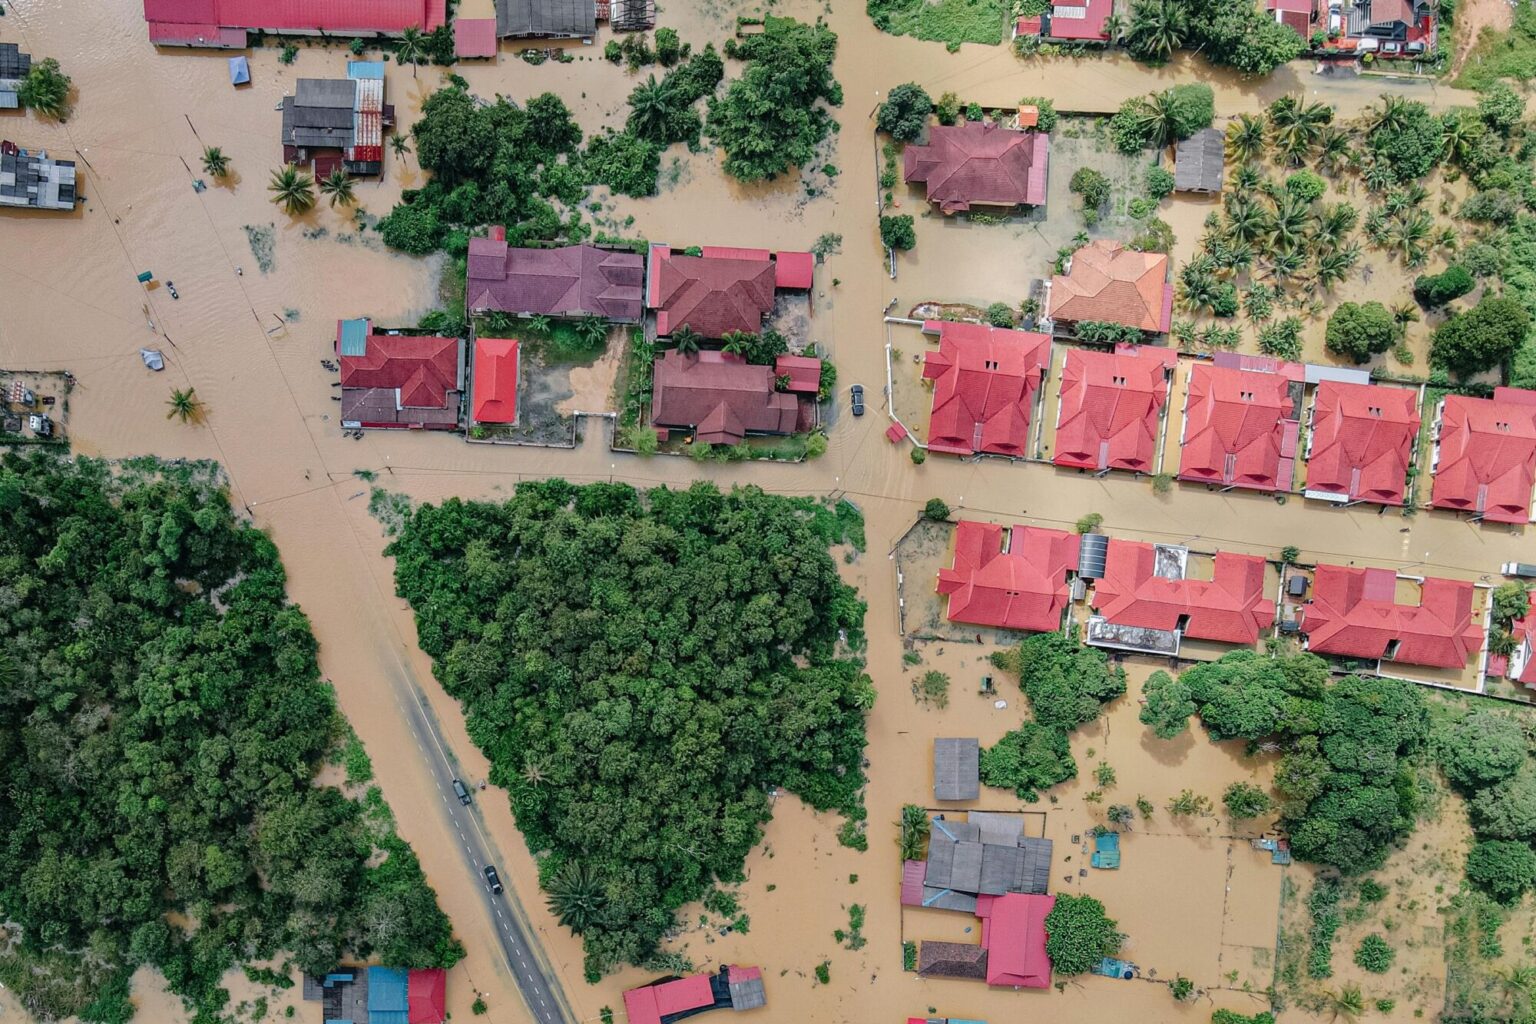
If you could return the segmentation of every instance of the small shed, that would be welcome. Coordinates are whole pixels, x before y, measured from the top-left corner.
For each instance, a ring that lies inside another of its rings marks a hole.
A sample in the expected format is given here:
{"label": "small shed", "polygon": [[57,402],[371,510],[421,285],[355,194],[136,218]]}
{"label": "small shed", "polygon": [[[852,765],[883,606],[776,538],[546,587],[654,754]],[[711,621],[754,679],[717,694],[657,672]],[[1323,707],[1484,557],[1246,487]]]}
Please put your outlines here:
{"label": "small shed", "polygon": [[230,82],[232,86],[237,86],[250,83],[251,79],[248,58],[242,55],[228,58],[228,62]]}
{"label": "small shed", "polygon": [[934,742],[934,791],[936,801],[956,801],[975,800],[979,795],[979,742],[977,738],[937,738]]}
{"label": "small shed", "polygon": [[1175,192],[1220,193],[1223,188],[1225,135],[1220,129],[1206,128],[1177,143],[1175,155]]}

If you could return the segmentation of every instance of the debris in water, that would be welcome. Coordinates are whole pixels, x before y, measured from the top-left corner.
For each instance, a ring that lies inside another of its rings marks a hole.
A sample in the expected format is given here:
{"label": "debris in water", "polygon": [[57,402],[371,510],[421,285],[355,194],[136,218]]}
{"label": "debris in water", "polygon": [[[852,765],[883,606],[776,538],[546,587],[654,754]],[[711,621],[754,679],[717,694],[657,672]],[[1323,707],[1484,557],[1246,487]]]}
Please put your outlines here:
{"label": "debris in water", "polygon": [[147,368],[157,372],[164,369],[164,363],[163,354],[157,350],[145,348],[141,348],[140,353],[142,359]]}
{"label": "debris in water", "polygon": [[271,273],[275,265],[275,224],[271,223],[264,226],[242,225],[261,274]]}

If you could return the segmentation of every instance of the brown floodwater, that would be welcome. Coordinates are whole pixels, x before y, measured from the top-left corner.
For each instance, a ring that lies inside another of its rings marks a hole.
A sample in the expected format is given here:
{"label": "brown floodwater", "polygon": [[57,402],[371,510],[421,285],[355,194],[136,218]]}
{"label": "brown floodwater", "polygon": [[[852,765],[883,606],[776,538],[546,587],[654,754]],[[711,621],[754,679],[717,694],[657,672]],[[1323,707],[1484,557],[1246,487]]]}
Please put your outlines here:
{"label": "brown floodwater", "polygon": [[[3,137],[81,161],[83,206],[71,217],[0,213],[0,366],[73,370],[72,431],[81,453],[220,459],[228,469],[235,501],[277,540],[294,596],[311,618],[342,707],[373,754],[380,783],[471,954],[450,980],[449,1009],[465,1020],[476,991],[485,993],[493,1022],[527,1019],[423,764],[394,708],[389,679],[414,680],[428,695],[447,742],[471,779],[487,774],[455,705],[436,688],[393,579],[357,468],[417,500],[504,496],[519,480],[547,476],[680,485],[698,477],[792,493],[844,493],[866,512],[869,552],[845,570],[869,600],[869,669],[882,695],[870,718],[870,852],[859,855],[835,844],[835,823],[783,798],[743,888],[751,932],[710,942],[695,930],[678,939],[701,966],[734,959],[764,966],[772,1020],[894,1020],[929,1013],[999,1020],[1042,1011],[1061,1021],[1208,1019],[1211,1003],[1175,1004],[1161,985],[1085,979],[1056,994],[994,992],[971,982],[922,982],[901,972],[894,821],[903,802],[927,802],[929,740],[938,733],[999,737],[1021,714],[1017,692],[1004,712],[970,695],[977,648],[923,652],[957,680],[948,710],[924,710],[911,699],[898,644],[890,547],[929,497],[941,496],[967,516],[1063,523],[1098,510],[1108,530],[1263,553],[1294,542],[1310,557],[1417,565],[1417,571],[1475,577],[1522,553],[1524,533],[1422,514],[1412,518],[1186,490],[1156,497],[1147,481],[934,457],[920,468],[884,439],[882,311],[891,299],[1005,298],[1033,272],[1007,267],[1008,248],[989,236],[977,266],[965,268],[969,245],[937,246],[954,259],[904,259],[897,282],[886,276],[876,236],[870,115],[884,91],[907,79],[992,106],[1047,94],[1063,109],[1111,110],[1123,99],[1179,80],[1211,81],[1222,114],[1255,109],[1284,92],[1303,90],[1356,113],[1389,82],[1320,80],[1303,64],[1253,84],[1185,59],[1153,72],[1120,58],[1019,62],[1004,48],[942,46],[877,34],[855,1],[826,13],[842,39],[836,69],[847,96],[831,161],[841,170],[814,200],[794,180],[744,188],[723,178],[713,155],[683,156],[660,197],[613,203],[613,218],[635,217],[633,232],[668,242],[805,248],[827,231],[843,234],[842,250],[819,273],[814,333],[839,365],[841,383],[867,386],[871,412],[860,420],[838,410],[827,456],[810,464],[697,465],[686,459],[639,460],[609,453],[596,429],[576,451],[463,444],[450,436],[373,432],[359,442],[340,437],[332,375],[323,371],[337,317],[368,315],[385,324],[410,321],[435,303],[438,263],[392,254],[354,232],[348,214],[325,207],[294,221],[269,205],[263,185],[279,160],[277,103],[297,77],[341,74],[345,52],[305,48],[288,68],[269,49],[252,54],[253,85],[230,89],[223,54],[150,48],[136,0],[18,0],[0,23],[2,37],[61,62],[79,89],[75,115],[63,126],[12,113],[0,117]],[[1166,820],[1129,840],[1124,873],[1059,884],[1103,895],[1132,938],[1132,954],[1164,978],[1181,971],[1213,991],[1215,1005],[1256,1006],[1222,979],[1236,969],[1246,981],[1275,919],[1277,874],[1202,822],[1179,827]],[[1266,773],[1196,735],[1168,749],[1149,748],[1130,697],[1072,744],[1086,773],[1101,758],[1116,765],[1120,794],[1144,793],[1158,805],[1187,785],[1214,797],[1231,780]],[[504,53],[499,64],[458,68],[481,95],[559,91],[588,131],[621,121],[631,76],[599,59],[602,37],[575,62],[534,67]],[[632,969],[591,987],[582,982],[580,945],[544,912],[531,859],[503,800],[478,802],[501,861],[581,1020],[593,1020],[642,974]],[[721,40],[742,4],[677,0],[661,16],[694,45]],[[1045,825],[1063,853],[1094,813],[1082,781],[1060,788]],[[377,215],[422,178],[412,159],[388,158],[384,179],[359,185],[360,204]],[[440,72],[389,67],[389,98],[407,125]],[[236,180],[198,194],[190,187],[203,144],[220,146],[232,158]],[[207,404],[205,422],[186,426],[165,418],[169,389],[188,386]],[[853,901],[868,907],[864,950],[839,950],[832,938]],[[574,376],[573,409],[601,396],[614,364],[606,360]],[[147,1020],[176,1020],[180,1012],[157,984],[137,987]],[[1438,108],[1468,99],[1440,85],[1403,85]],[[262,271],[247,233],[270,227],[272,264]],[[176,282],[181,300],[134,282],[142,269]],[[151,375],[137,357],[144,344],[165,350],[166,372]],[[1136,880],[1170,880],[1178,906]],[[794,0],[781,10],[809,18],[827,9]],[[816,987],[811,971],[830,959],[832,984]],[[1006,794],[989,793],[989,807],[1017,807]],[[986,284],[964,286],[968,269]]]}

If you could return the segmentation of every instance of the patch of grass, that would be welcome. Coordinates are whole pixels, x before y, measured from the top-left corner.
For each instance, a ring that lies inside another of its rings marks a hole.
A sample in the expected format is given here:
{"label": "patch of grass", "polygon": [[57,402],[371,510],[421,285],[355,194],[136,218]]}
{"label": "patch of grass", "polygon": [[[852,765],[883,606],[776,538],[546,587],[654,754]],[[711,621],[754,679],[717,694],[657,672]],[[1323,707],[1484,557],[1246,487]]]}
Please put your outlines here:
{"label": "patch of grass", "polygon": [[1513,24],[1508,32],[1500,33],[1488,28],[1484,29],[1454,84],[1462,89],[1485,89],[1499,79],[1511,78],[1524,82],[1536,77],[1536,7],[1528,0],[1520,0],[1515,9]]}
{"label": "patch of grass", "polygon": [[867,0],[866,9],[878,29],[897,35],[909,35],[921,39],[946,43],[952,52],[965,42],[999,45],[1003,40],[1011,5],[1003,0]]}

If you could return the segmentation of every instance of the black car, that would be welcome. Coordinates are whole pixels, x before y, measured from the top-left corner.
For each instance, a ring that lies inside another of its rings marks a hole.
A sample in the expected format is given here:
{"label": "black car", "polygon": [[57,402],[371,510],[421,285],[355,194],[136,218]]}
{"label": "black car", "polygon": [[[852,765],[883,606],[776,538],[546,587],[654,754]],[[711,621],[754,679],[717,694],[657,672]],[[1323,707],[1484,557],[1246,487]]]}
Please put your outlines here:
{"label": "black car", "polygon": [[495,867],[491,865],[487,865],[484,869],[484,874],[490,889],[493,894],[501,894],[503,891],[503,886],[499,878],[499,875]]}
{"label": "black car", "polygon": [[853,415],[857,416],[861,416],[865,413],[864,398],[864,390],[862,385],[856,384],[851,386],[851,403]]}
{"label": "black car", "polygon": [[471,796],[469,791],[459,779],[456,778],[452,780],[452,789],[462,805],[469,805],[471,802]]}

